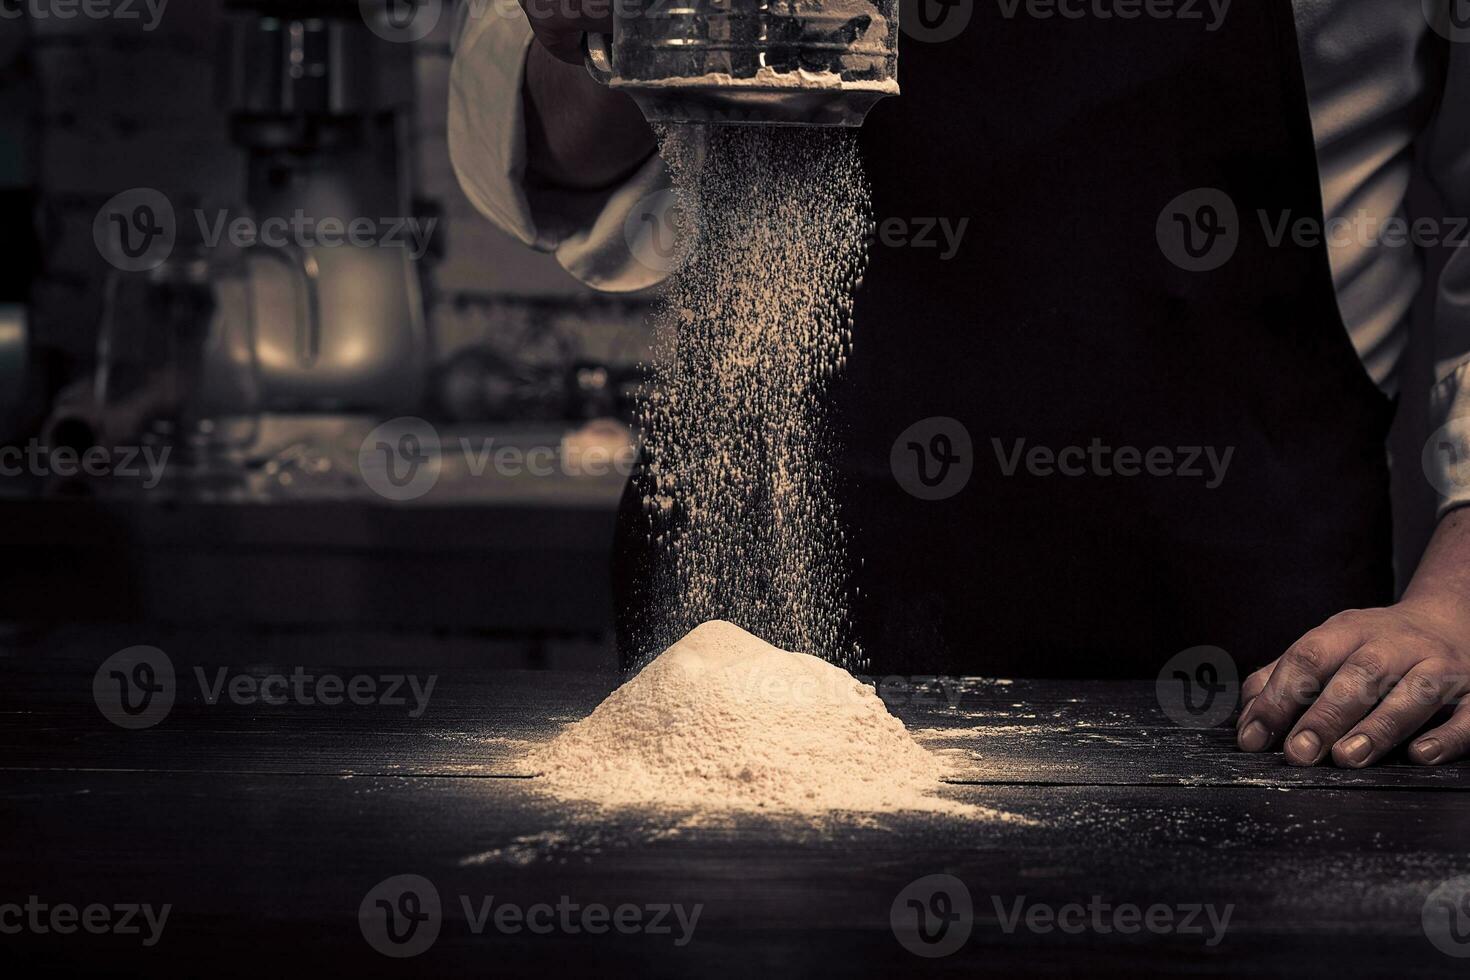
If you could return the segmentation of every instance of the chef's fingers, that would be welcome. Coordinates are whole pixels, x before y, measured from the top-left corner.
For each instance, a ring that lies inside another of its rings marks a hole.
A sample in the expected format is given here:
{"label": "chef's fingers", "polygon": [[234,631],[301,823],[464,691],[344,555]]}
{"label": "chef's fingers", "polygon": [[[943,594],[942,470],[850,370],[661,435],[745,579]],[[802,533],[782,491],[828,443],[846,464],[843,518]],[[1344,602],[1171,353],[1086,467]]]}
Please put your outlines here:
{"label": "chef's fingers", "polygon": [[611,33],[613,26],[613,0],[519,0],[520,5],[532,27],[560,31],[590,31]]}
{"label": "chef's fingers", "polygon": [[585,58],[583,38],[587,32],[610,34],[612,30],[611,0],[518,0],[538,42],[557,59],[571,64],[582,65]]}
{"label": "chef's fingers", "polygon": [[1262,691],[1243,714],[1238,726],[1238,745],[1246,752],[1266,751],[1286,732],[1325,682],[1363,641],[1363,631],[1350,617],[1338,616],[1303,636],[1281,657]]}
{"label": "chef's fingers", "polygon": [[1255,698],[1261,693],[1275,668],[1280,661],[1280,658],[1248,675],[1242,685],[1241,692],[1241,698],[1243,709]]}
{"label": "chef's fingers", "polygon": [[1279,661],[1278,659],[1248,675],[1242,685],[1240,700],[1240,713],[1237,718],[1237,735],[1238,739],[1242,729],[1241,722],[1249,712],[1252,704],[1262,691]]}
{"label": "chef's fingers", "polygon": [[1367,715],[1421,657],[1379,641],[1371,641],[1351,654],[1326,684],[1318,698],[1306,711],[1286,739],[1284,745],[1286,760],[1294,765],[1314,765],[1321,761],[1342,737]]}
{"label": "chef's fingers", "polygon": [[1372,713],[1332,747],[1332,757],[1337,766],[1360,768],[1374,763],[1429,722],[1447,702],[1454,701],[1463,691],[1463,679],[1457,676],[1450,662],[1431,659],[1418,662]]}
{"label": "chef's fingers", "polygon": [[1470,753],[1470,700],[1461,699],[1447,723],[1430,730],[1413,742],[1408,751],[1411,761],[1423,765],[1441,765],[1457,761]]}

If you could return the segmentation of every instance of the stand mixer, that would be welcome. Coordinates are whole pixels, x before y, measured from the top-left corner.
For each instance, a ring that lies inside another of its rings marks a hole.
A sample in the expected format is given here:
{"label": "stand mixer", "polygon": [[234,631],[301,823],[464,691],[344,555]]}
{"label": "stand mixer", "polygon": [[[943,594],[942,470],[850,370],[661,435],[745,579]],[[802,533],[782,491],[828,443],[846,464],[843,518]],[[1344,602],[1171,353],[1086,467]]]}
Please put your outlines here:
{"label": "stand mixer", "polygon": [[[257,222],[289,220],[302,213],[316,220],[380,220],[385,227],[414,216],[408,148],[414,89],[412,46],[390,42],[370,31],[366,17],[389,0],[227,0],[227,29],[221,69],[234,140],[248,155],[246,206]],[[258,359],[264,408],[277,411],[397,412],[418,405],[430,358],[419,266],[402,246],[296,248],[310,264],[320,317],[304,317],[292,275],[278,263],[258,269],[254,300],[259,312]]]}

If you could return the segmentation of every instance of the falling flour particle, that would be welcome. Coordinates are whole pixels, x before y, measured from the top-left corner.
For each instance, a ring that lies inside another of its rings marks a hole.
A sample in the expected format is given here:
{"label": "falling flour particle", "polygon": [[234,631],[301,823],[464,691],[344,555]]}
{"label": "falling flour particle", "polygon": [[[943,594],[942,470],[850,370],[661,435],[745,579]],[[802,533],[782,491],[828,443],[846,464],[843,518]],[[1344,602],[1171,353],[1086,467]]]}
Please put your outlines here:
{"label": "falling flour particle", "polygon": [[938,798],[942,768],[939,758],[915,742],[899,719],[890,714],[875,692],[842,669],[811,655],[782,651],[730,623],[710,622],[689,633],[606,699],[584,720],[574,723],[531,759],[548,789],[558,796],[614,807],[777,812],[807,815],[833,811],[876,812],[924,811],[974,816],[1007,816]]}
{"label": "falling flour particle", "polygon": [[850,567],[830,460],[835,447],[828,417],[828,388],[851,347],[853,294],[865,268],[871,219],[869,190],[854,134],[817,128],[671,127],[660,134],[661,151],[671,172],[680,220],[682,261],[666,283],[654,319],[656,337],[653,376],[640,412],[647,466],[639,481],[656,570],[647,619],[635,653],[642,662],[706,620],[730,620],[785,648],[805,650],[855,671],[863,669],[862,652],[850,639]]}

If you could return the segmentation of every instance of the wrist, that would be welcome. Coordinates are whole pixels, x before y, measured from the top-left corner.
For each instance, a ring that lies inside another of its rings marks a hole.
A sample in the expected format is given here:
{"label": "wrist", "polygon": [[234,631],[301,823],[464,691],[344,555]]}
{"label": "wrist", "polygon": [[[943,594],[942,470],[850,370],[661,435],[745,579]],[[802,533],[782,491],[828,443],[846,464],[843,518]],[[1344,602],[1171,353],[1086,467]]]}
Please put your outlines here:
{"label": "wrist", "polygon": [[613,186],[633,173],[657,149],[652,130],[631,98],[600,84],[580,65],[567,64],[536,40],[528,50],[523,93],[526,123],[528,172],[552,186],[591,190]]}
{"label": "wrist", "polygon": [[1470,508],[1460,508],[1444,515],[1427,550],[1400,603],[1404,607],[1415,609],[1470,633]]}

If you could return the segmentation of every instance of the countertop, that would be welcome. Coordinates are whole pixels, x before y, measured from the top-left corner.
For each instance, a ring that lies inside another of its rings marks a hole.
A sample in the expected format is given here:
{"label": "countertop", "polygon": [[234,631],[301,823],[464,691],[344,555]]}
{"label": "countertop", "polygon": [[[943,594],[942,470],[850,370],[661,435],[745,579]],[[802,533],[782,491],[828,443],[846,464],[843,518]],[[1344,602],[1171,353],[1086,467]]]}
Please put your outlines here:
{"label": "countertop", "polygon": [[[945,796],[1008,813],[1007,820],[928,815],[835,816],[817,822],[758,815],[715,820],[649,812],[603,812],[551,799],[521,763],[528,749],[592,709],[613,684],[607,676],[545,672],[272,666],[224,667],[177,662],[174,703],[156,726],[128,731],[106,720],[93,693],[96,660],[0,659],[0,902],[172,906],[157,944],[144,948],[141,935],[0,935],[0,945],[36,967],[172,974],[354,972],[375,975],[799,975],[816,973],[1062,975],[1153,974],[1388,975],[1463,974],[1465,963],[1438,950],[1428,934],[1448,915],[1434,889],[1470,871],[1470,774],[1461,766],[1428,771],[1399,762],[1362,772],[1288,769],[1277,755],[1249,756],[1234,751],[1231,727],[1182,729],[1163,715],[1151,683],[957,681],[885,687],[891,709],[953,765]],[[700,909],[693,931],[534,932],[475,925],[484,908],[562,904],[645,909]],[[384,880],[419,875],[439,896],[438,937],[418,956],[397,959],[375,951],[358,919]],[[235,703],[226,693],[209,704],[210,686],[274,674],[370,678],[379,695],[400,675],[403,704]],[[921,957],[904,946],[893,926],[915,894],[968,935],[949,956]],[[1163,906],[1179,927],[1145,929],[1116,910]],[[1470,936],[1440,929],[1439,941],[1470,955]],[[419,714],[408,674],[425,686],[435,684]],[[1207,913],[1230,910],[1227,928],[1213,931]],[[957,878],[971,907],[955,906]]]}

